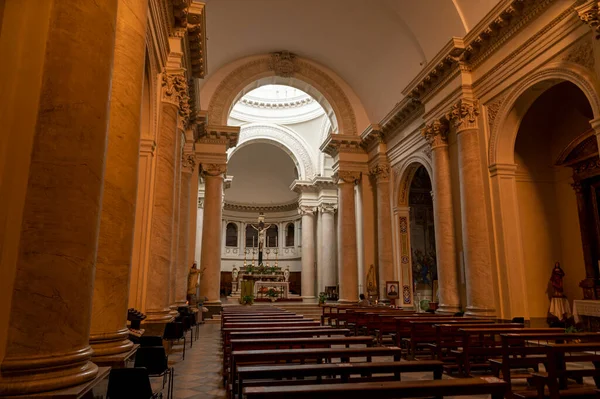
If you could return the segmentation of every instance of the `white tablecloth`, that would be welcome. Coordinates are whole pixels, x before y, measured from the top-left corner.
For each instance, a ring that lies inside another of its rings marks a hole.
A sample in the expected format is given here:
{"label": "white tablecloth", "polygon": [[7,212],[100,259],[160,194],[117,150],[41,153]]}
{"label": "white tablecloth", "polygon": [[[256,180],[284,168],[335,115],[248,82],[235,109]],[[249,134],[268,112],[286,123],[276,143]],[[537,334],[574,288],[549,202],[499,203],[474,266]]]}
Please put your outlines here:
{"label": "white tablecloth", "polygon": [[582,315],[585,316],[600,317],[600,301],[596,300],[573,300],[573,312],[574,318],[576,323],[579,323],[581,320],[580,316]]}
{"label": "white tablecloth", "polygon": [[571,315],[571,310],[569,302],[566,298],[554,297],[551,299],[550,308],[549,312],[560,320],[568,319]]}
{"label": "white tablecloth", "polygon": [[283,288],[283,298],[288,298],[289,296],[289,282],[266,281],[255,281],[254,288],[254,296],[257,297],[260,288],[265,287],[269,288],[270,287]]}

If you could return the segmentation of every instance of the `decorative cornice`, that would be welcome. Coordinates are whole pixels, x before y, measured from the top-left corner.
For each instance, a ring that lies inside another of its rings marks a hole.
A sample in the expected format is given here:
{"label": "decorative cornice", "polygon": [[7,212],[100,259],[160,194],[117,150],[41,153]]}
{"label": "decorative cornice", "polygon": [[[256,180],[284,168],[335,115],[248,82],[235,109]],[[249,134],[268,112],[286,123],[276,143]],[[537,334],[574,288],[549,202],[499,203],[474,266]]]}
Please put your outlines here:
{"label": "decorative cornice", "polygon": [[448,136],[449,126],[448,121],[444,116],[442,118],[434,120],[433,122],[425,126],[421,131],[422,135],[426,140],[432,149],[439,146],[448,146]]}
{"label": "decorative cornice", "polygon": [[357,184],[361,177],[362,172],[352,171],[344,171],[340,170],[335,173],[333,177],[334,181],[336,181],[338,184],[342,184],[346,183],[351,184]]}
{"label": "decorative cornice", "polygon": [[201,167],[200,171],[200,175],[204,178],[208,176],[213,177],[222,176],[226,173],[227,165],[225,164],[202,164]]}
{"label": "decorative cornice", "polygon": [[360,146],[368,150],[372,148],[378,144],[385,143],[385,136],[379,124],[371,124],[361,135],[361,141],[362,139]]}
{"label": "decorative cornice", "polygon": [[276,101],[262,100],[256,99],[256,100],[243,97],[239,102],[244,105],[250,107],[254,108],[267,109],[278,109],[293,108],[302,107],[315,101],[312,97],[306,97],[298,100],[292,101]]}
{"label": "decorative cornice", "polygon": [[330,134],[323,144],[320,146],[320,150],[325,153],[333,157],[337,156],[340,152],[363,153],[365,152],[361,145],[361,138],[358,136],[352,135]]}
{"label": "decorative cornice", "polygon": [[446,115],[447,120],[454,124],[458,132],[469,129],[474,129],[478,128],[477,120],[479,113],[479,103],[475,100],[461,99],[451,107],[450,111]]}
{"label": "decorative cornice", "polygon": [[575,7],[575,11],[576,10],[580,19],[594,30],[596,39],[600,39],[600,1],[593,0],[589,0],[584,3],[580,5]]}
{"label": "decorative cornice", "polygon": [[229,202],[224,202],[224,210],[242,212],[254,212],[252,213],[261,212],[266,213],[295,211],[298,207],[298,201],[293,202],[284,204],[269,205],[269,204],[260,205],[262,204],[241,204]]}
{"label": "decorative cornice", "polygon": [[270,56],[269,69],[273,71],[276,76],[287,78],[291,77],[297,72],[299,68],[296,62],[296,55],[287,51],[281,51],[279,52],[273,52]]}
{"label": "decorative cornice", "polygon": [[227,149],[236,146],[238,142],[240,131],[240,127],[226,126],[212,126],[210,125],[198,131],[197,143],[214,144],[221,144],[225,145]]}
{"label": "decorative cornice", "polygon": [[207,73],[206,46],[206,17],[205,4],[196,0],[192,0],[189,7],[187,17],[187,39],[190,52],[191,70],[193,77],[203,79]]}
{"label": "decorative cornice", "polygon": [[379,124],[381,133],[383,133],[385,140],[389,140],[392,135],[403,128],[408,124],[424,113],[424,105],[419,101],[409,97],[406,97],[395,106],[390,113],[385,116]]}

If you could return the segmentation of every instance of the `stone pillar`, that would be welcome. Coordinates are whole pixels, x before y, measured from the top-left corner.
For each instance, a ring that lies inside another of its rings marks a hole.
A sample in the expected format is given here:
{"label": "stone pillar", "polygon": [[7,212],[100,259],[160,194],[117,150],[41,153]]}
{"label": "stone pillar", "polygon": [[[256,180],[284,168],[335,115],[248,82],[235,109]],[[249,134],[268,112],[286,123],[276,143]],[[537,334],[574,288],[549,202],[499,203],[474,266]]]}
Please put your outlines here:
{"label": "stone pillar", "polygon": [[316,254],[317,272],[316,270],[317,275],[316,279],[317,285],[317,293],[324,292],[323,279],[323,264],[322,257],[323,247],[322,224],[322,212],[318,211],[317,213],[316,230],[317,230],[316,237],[316,245],[315,250]]}
{"label": "stone pillar", "polygon": [[[189,212],[188,252],[188,256],[187,256],[189,267],[196,259],[195,253],[196,251],[196,234],[197,228],[198,206],[198,194],[199,178],[198,167],[194,167],[190,179]],[[193,160],[196,164],[195,156],[194,156]]]}
{"label": "stone pillar", "polygon": [[175,306],[185,306],[187,299],[187,287],[188,273],[194,261],[188,257],[189,234],[190,196],[191,179],[195,165],[194,155],[188,154],[184,156],[182,167],[180,195],[179,230],[179,250],[176,268],[176,279],[175,302]]}
{"label": "stone pillar", "polygon": [[361,176],[361,172],[342,171],[338,171],[337,175],[339,188],[339,241],[341,248],[339,252],[340,257],[338,270],[339,274],[339,302],[354,302],[358,301],[358,274],[356,225],[355,206],[355,192],[354,187]]}
{"label": "stone pillar", "polygon": [[181,197],[182,176],[183,148],[182,149],[183,142],[182,133],[178,131],[175,157],[174,174],[174,188],[172,236],[171,257],[170,283],[169,306],[171,315],[175,317],[178,315],[177,310],[178,305],[176,295],[178,280],[178,275],[180,264],[180,257],[181,253],[179,248],[181,235],[180,227]]}
{"label": "stone pillar", "polygon": [[173,235],[175,176],[176,162],[181,162],[176,152],[179,135],[179,119],[183,118],[181,103],[186,102],[187,83],[185,77],[180,74],[171,74],[164,72],[162,78],[162,100],[157,142],[153,210],[150,243],[150,257],[147,277],[146,304],[147,323],[165,323],[172,319],[169,306]]}
{"label": "stone pillar", "polygon": [[300,206],[299,212],[302,216],[302,266],[301,285],[302,297],[308,299],[315,298],[315,270],[314,266],[315,262],[315,250],[314,223],[316,207],[310,206]]}
{"label": "stone pillar", "polygon": [[[0,246],[18,244],[15,256],[9,264],[3,257],[2,276],[8,269],[14,280],[10,302],[6,308],[10,313],[7,324],[1,326],[2,360],[0,371],[0,396],[17,394],[29,397],[34,393],[86,383],[96,377],[99,368],[89,361],[93,352],[89,344],[93,289],[102,196],[117,9],[117,0],[100,0],[93,4],[88,2],[53,2],[50,10],[41,4],[38,11],[47,15],[47,21],[27,33],[42,40],[45,49],[31,48],[33,56],[20,65],[21,71],[39,71],[39,90],[33,103],[21,103],[24,112],[34,111],[35,126],[23,121],[25,129],[12,134],[30,134],[32,145],[28,164],[18,188],[25,190],[20,227],[17,237],[4,237]],[[31,9],[9,2],[3,5],[4,18],[25,16]],[[9,59],[20,57],[13,46],[4,47],[4,41],[0,41],[9,68]],[[10,121],[10,116],[0,115],[2,122]],[[19,93],[18,101],[27,97],[27,93]]]}
{"label": "stone pillar", "polygon": [[378,242],[379,290],[380,298],[385,298],[386,294],[385,289],[386,285],[386,281],[394,281],[394,276],[392,234],[392,215],[390,201],[390,181],[389,177],[390,173],[390,167],[386,160],[378,163],[370,172],[376,179],[377,213],[377,226],[378,232],[377,236]]}
{"label": "stone pillar", "polygon": [[220,304],[220,281],[221,259],[221,233],[222,211],[223,180],[226,169],[226,164],[202,164],[202,168],[201,172],[205,182],[204,205],[202,235],[201,258],[200,269],[203,273],[200,280],[200,295],[208,298],[207,304]]}
{"label": "stone pillar", "polygon": [[127,318],[128,300],[135,220],[140,140],[140,123],[142,88],[144,71],[145,47],[148,1],[127,0],[118,9],[113,72],[110,111],[106,163],[94,288],[90,337],[90,344],[94,350],[93,360],[98,364],[111,363],[105,356],[123,356],[131,350],[133,343],[128,339]]}
{"label": "stone pillar", "polygon": [[439,304],[438,313],[455,313],[461,310],[457,267],[456,260],[456,245],[452,196],[450,162],[448,148],[448,122],[437,120],[425,127],[422,132],[432,149],[433,176],[432,180],[433,190],[434,221],[438,280]]}
{"label": "stone pillar", "polygon": [[486,211],[485,190],[481,166],[482,164],[479,145],[479,130],[477,120],[479,112],[479,106],[476,102],[463,99],[453,106],[447,118],[455,125],[458,144],[458,156],[460,188],[462,230],[464,258],[466,267],[467,301],[466,315],[486,317],[495,316],[495,297],[492,276],[492,269],[488,222]]}
{"label": "stone pillar", "polygon": [[335,248],[336,232],[334,220],[334,214],[336,209],[336,205],[322,204],[320,208],[322,224],[322,257],[323,287],[336,285]]}

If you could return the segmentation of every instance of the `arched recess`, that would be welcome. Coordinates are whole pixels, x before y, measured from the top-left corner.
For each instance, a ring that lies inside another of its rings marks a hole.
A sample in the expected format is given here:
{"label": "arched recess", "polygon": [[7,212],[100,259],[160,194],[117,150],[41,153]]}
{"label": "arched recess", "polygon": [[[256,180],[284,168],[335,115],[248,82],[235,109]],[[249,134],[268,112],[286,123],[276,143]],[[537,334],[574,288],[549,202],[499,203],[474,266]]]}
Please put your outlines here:
{"label": "arched recess", "polygon": [[308,180],[316,175],[315,160],[316,156],[312,154],[312,152],[305,140],[294,131],[284,126],[272,124],[249,124],[242,127],[240,131],[240,135],[237,146],[230,151],[228,158],[230,160],[235,152],[249,144],[262,142],[274,145],[284,150],[294,161],[298,170],[299,180]]}
{"label": "arched recess", "polygon": [[541,95],[558,84],[564,82],[569,82],[576,86],[586,97],[593,114],[593,120],[597,120],[600,115],[599,85],[592,72],[580,65],[568,62],[557,62],[552,64],[525,77],[506,96],[491,127],[488,154],[488,165],[491,183],[495,234],[496,239],[498,288],[500,301],[499,308],[499,317],[507,319],[517,316],[529,318],[531,314],[529,303],[526,299],[528,294],[526,266],[520,215],[517,185],[517,174],[518,166],[515,162],[515,146],[518,134],[527,112]]}
{"label": "arched recess", "polygon": [[402,289],[401,305],[405,307],[414,307],[413,296],[414,289],[413,284],[411,247],[410,238],[410,209],[408,203],[408,196],[411,184],[415,174],[419,167],[424,166],[432,181],[432,167],[430,159],[424,154],[419,152],[408,158],[394,169],[395,173],[394,184],[394,219],[393,223],[394,255],[396,272]]}
{"label": "arched recess", "polygon": [[227,125],[227,119],[234,104],[246,93],[258,87],[269,84],[279,84],[291,86],[302,90],[317,100],[325,110],[331,120],[334,132],[342,134],[355,135],[359,134],[353,104],[360,107],[361,114],[367,115],[353,92],[354,101],[351,102],[345,90],[338,82],[343,80],[336,76],[332,76],[332,72],[310,60],[297,56],[293,56],[290,62],[285,65],[293,70],[289,75],[282,73],[274,61],[273,55],[267,54],[259,56],[251,57],[226,75],[214,89],[209,100],[208,113],[208,120],[211,125]]}

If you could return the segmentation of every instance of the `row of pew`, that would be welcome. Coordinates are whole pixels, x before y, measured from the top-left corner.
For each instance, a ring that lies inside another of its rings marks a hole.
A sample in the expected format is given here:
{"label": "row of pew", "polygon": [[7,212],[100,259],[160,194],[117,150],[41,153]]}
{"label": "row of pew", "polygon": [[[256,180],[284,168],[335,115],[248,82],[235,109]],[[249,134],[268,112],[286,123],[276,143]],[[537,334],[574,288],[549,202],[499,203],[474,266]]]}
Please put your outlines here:
{"label": "row of pew", "polygon": [[[269,306],[233,306],[223,308],[221,320],[223,352],[223,382],[230,399],[321,398],[357,398],[372,395],[381,398],[432,397],[489,395],[494,399],[510,396],[510,383],[496,376],[464,376],[460,378],[442,378],[448,361],[438,357],[437,350],[426,349],[430,346],[402,339],[398,341],[397,333],[383,334],[376,328],[357,326],[349,314],[358,307],[340,307],[334,311],[335,316],[348,313],[349,318],[325,316],[326,308],[322,322],[316,322],[290,312]],[[396,311],[395,317],[408,317],[414,321],[426,321],[419,315],[408,312]],[[410,373],[425,373],[430,379],[411,380]],[[439,316],[440,321],[451,322],[451,317]],[[461,348],[448,346],[445,354]],[[369,307],[370,313],[380,313]],[[430,327],[439,322],[431,320]]]}

